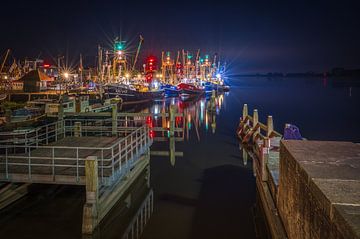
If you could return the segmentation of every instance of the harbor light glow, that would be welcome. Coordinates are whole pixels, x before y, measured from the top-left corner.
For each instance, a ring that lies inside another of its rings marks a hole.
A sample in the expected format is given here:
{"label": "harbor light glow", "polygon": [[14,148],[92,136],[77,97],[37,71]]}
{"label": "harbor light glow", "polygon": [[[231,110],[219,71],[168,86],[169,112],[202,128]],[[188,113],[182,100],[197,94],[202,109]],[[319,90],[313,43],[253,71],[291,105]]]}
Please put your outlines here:
{"label": "harbor light glow", "polygon": [[69,77],[69,73],[68,72],[64,72],[63,75],[67,80]]}
{"label": "harbor light glow", "polygon": [[216,78],[220,79],[221,78],[221,74],[217,73],[219,74],[216,74]]}

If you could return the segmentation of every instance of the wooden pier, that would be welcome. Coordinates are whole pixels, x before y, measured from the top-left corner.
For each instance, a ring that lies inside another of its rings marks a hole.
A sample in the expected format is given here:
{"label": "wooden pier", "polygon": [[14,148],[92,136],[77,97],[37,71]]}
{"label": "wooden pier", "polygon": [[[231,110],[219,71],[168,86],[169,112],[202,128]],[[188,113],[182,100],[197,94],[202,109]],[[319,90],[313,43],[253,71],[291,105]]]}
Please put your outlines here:
{"label": "wooden pier", "polygon": [[349,142],[335,142],[300,140],[283,140],[282,135],[273,129],[273,119],[269,115],[267,119],[267,125],[258,122],[258,112],[255,108],[252,117],[248,115],[248,107],[244,105],[237,133],[243,147],[253,160],[254,173],[256,177],[256,183],[272,238],[354,238],[360,238],[360,145]]}
{"label": "wooden pier", "polygon": [[19,183],[38,183],[80,185],[86,186],[86,201],[83,211],[83,225],[82,230],[84,234],[91,234],[115,204],[123,195],[142,172],[149,171],[150,147],[155,139],[165,138],[170,142],[169,151],[151,152],[155,155],[170,156],[171,162],[175,161],[175,156],[182,156],[182,152],[175,152],[175,140],[183,140],[183,125],[175,122],[176,117],[183,117],[175,112],[175,108],[171,106],[168,113],[164,113],[157,115],[133,113],[118,113],[115,106],[110,115],[96,115],[99,117],[83,115],[67,117],[63,119],[61,115],[59,121],[33,129],[17,132],[1,133],[0,152],[0,182]]}

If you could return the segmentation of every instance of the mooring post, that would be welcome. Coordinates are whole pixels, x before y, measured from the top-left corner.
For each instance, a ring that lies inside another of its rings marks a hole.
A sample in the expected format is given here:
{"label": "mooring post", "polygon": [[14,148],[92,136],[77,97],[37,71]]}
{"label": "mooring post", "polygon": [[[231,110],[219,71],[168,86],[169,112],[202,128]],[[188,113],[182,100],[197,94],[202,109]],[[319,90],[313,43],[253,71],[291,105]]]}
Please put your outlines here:
{"label": "mooring post", "polygon": [[269,115],[267,118],[267,137],[271,137],[270,136],[273,131],[273,120],[272,116]]}
{"label": "mooring post", "polygon": [[115,136],[117,135],[117,104],[113,104],[112,107],[112,135]]}
{"label": "mooring post", "polygon": [[268,179],[267,165],[269,156],[270,146],[270,139],[267,137],[266,136],[263,140],[263,144],[261,148],[261,158],[260,162],[261,168],[260,170],[261,176],[262,181],[267,181]]}
{"label": "mooring post", "polygon": [[245,119],[248,115],[248,108],[247,104],[244,104],[243,107],[243,111],[242,116],[243,114],[243,120],[245,120]]}
{"label": "mooring post", "polygon": [[80,137],[82,136],[81,123],[82,122],[75,122],[74,127],[74,137]]}
{"label": "mooring post", "polygon": [[[259,124],[258,115],[258,111],[259,110],[255,109],[253,111],[253,128],[257,127],[258,122]],[[253,140],[254,140],[257,134],[260,133],[260,127],[258,127],[253,133]]]}
{"label": "mooring post", "polygon": [[170,128],[169,126],[170,137],[173,137],[174,136],[175,124],[175,112],[176,110],[175,105],[170,105]]}
{"label": "mooring post", "polygon": [[96,156],[88,156],[85,161],[85,172],[86,194],[86,202],[83,208],[83,215],[82,234],[92,234],[98,224],[98,164]]}

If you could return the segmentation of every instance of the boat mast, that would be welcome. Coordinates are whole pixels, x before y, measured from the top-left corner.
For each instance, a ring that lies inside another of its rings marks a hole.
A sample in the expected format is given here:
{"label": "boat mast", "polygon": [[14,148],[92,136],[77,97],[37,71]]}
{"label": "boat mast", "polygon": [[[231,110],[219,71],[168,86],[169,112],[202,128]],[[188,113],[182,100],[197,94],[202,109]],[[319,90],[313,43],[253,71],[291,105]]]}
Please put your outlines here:
{"label": "boat mast", "polygon": [[144,39],[140,34],[140,39],[136,54],[132,68],[132,71],[134,71],[136,64],[138,58],[142,43]]}
{"label": "boat mast", "polygon": [[0,69],[0,74],[1,74],[6,61],[10,52],[10,49],[7,49],[5,56]]}

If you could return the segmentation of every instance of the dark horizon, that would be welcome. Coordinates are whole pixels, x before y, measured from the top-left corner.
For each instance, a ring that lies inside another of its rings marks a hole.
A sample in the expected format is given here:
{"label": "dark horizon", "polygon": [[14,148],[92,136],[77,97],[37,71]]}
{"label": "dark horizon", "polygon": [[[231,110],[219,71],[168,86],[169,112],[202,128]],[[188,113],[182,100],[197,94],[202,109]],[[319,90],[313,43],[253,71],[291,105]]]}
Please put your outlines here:
{"label": "dark horizon", "polygon": [[17,59],[26,57],[35,58],[39,56],[48,61],[60,54],[67,56],[69,64],[77,64],[79,53],[83,53],[85,64],[94,65],[98,44],[109,47],[117,35],[136,48],[139,35],[143,35],[145,39],[142,51],[142,57],[151,54],[160,55],[161,51],[186,49],[196,51],[199,47],[203,54],[219,54],[222,60],[227,62],[229,70],[232,74],[240,74],[278,72],[321,72],[328,71],[335,67],[350,69],[360,68],[360,32],[360,23],[359,8],[353,0],[341,4],[324,1],[313,3],[291,3],[285,2],[273,4],[265,1],[244,1],[237,3],[223,2],[214,4],[203,2],[158,2],[152,1],[131,3],[127,2],[122,3],[113,1],[102,2],[81,0],[72,2],[66,1],[55,3],[44,1],[18,2],[2,3],[3,13],[0,17],[3,26],[0,47],[1,54],[8,48],[12,49],[14,55]]}

